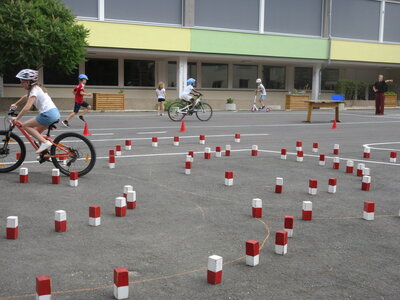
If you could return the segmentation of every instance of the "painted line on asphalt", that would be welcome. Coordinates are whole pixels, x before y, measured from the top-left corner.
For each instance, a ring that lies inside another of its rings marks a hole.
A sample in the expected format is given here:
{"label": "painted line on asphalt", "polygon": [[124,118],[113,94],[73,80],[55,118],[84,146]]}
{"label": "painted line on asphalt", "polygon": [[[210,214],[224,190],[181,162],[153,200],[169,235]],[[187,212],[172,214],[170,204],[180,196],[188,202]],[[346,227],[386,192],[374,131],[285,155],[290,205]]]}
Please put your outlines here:
{"label": "painted line on asphalt", "polygon": [[400,149],[385,148],[379,147],[373,147],[376,145],[387,145],[400,144],[400,142],[386,142],[382,143],[378,143],[364,144],[363,147],[368,147],[375,150],[392,151],[400,151]]}
{"label": "painted line on asphalt", "polygon": [[168,132],[166,131],[155,131],[151,132],[137,132],[136,134],[142,135],[147,134],[162,134]]}

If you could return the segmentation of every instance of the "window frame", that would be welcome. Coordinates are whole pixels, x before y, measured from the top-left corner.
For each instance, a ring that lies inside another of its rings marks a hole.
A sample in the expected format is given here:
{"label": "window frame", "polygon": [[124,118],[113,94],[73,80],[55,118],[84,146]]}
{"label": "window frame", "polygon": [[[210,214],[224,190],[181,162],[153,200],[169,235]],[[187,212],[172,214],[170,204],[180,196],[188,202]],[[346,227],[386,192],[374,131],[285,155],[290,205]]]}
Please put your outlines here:
{"label": "window frame", "polygon": [[[153,89],[156,87],[157,83],[157,68],[156,64],[157,60],[148,59],[128,58],[124,57],[123,59],[122,57],[122,65],[123,67],[122,74],[119,73],[119,75],[122,75],[122,88],[126,89],[127,88],[131,88],[142,89],[144,88]],[[125,62],[127,61],[142,61],[153,62],[154,64],[154,72],[153,76],[154,78],[154,82],[153,86],[145,86],[129,85],[125,85],[125,78],[126,74],[125,69]]]}
{"label": "window frame", "polygon": [[[231,88],[229,88],[230,77],[229,74],[229,67],[230,63],[224,63],[212,62],[202,61],[200,62],[201,74],[200,72],[201,78],[201,87],[197,87],[206,90],[210,90],[231,90]],[[227,69],[226,70],[226,78],[227,84],[226,82],[226,87],[217,88],[211,87],[204,87],[204,82],[203,69],[205,64],[212,65],[225,65]]]}
{"label": "window frame", "polygon": [[[267,90],[272,91],[283,92],[288,90],[288,80],[287,75],[288,77],[287,66],[285,65],[268,65],[262,64],[261,67],[262,67],[261,72],[261,74],[263,82],[264,85]],[[274,68],[283,68],[284,70],[284,88],[282,89],[274,89],[266,86],[266,82],[263,81],[265,81],[264,70],[265,67]]]}

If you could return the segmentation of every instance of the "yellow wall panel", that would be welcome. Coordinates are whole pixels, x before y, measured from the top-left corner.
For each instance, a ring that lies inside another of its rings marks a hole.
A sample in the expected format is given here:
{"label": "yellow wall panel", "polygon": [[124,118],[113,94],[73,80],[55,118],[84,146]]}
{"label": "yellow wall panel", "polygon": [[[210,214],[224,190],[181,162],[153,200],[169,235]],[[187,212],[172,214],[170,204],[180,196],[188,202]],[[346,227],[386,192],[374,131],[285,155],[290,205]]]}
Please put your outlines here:
{"label": "yellow wall panel", "polygon": [[400,45],[378,43],[360,42],[333,40],[332,42],[331,55],[331,59],[335,60],[354,61],[369,62],[392,63],[400,63]]}
{"label": "yellow wall panel", "polygon": [[128,24],[89,21],[78,21],[78,23],[83,25],[91,31],[88,40],[89,46],[96,47],[121,48],[140,49],[174,51],[190,51],[190,29],[165,27]]}

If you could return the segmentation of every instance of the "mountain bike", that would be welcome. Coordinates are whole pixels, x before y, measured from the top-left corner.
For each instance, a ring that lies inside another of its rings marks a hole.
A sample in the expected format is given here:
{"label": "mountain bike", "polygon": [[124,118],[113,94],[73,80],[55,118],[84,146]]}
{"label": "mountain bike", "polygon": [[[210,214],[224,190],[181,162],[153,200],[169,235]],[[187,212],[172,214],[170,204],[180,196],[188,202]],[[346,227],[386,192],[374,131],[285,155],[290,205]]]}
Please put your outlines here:
{"label": "mountain bike", "polygon": [[[51,160],[54,166],[60,170],[60,172],[68,176],[70,175],[70,171],[77,171],[80,177],[90,172],[94,166],[96,161],[96,152],[91,142],[86,137],[74,132],[69,132],[63,133],[52,139],[50,135],[51,130],[56,128],[58,121],[48,126],[47,134],[44,137],[52,143],[51,149],[41,152],[37,158],[40,164]],[[24,162],[26,155],[26,148],[24,143],[19,136],[12,132],[16,126],[26,138],[35,150],[39,149],[39,144],[25,131],[20,121],[12,121],[11,118],[19,115],[12,107],[8,112],[4,120],[5,124],[5,130],[0,132],[0,173],[10,172],[18,168]]]}
{"label": "mountain bike", "polygon": [[207,103],[201,101],[202,94],[194,97],[195,98],[194,109],[190,110],[191,103],[183,101],[175,102],[171,104],[168,110],[168,114],[169,118],[173,121],[180,121],[188,115],[196,114],[197,118],[201,121],[208,121],[212,117],[213,111],[211,106]]}

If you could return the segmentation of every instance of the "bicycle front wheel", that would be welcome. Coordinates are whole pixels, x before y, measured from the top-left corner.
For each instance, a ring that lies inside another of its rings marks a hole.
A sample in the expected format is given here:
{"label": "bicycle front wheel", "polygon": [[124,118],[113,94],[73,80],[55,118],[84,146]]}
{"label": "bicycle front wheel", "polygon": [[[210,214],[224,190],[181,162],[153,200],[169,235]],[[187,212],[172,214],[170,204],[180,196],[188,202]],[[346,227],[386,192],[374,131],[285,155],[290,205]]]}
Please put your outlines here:
{"label": "bicycle front wheel", "polygon": [[50,150],[53,164],[62,173],[69,176],[71,171],[77,171],[80,177],[90,172],[94,166],[96,161],[96,153],[93,144],[85,137],[77,133],[72,132],[68,132],[59,135],[55,138],[54,143]]}
{"label": "bicycle front wheel", "polygon": [[196,107],[196,114],[197,118],[201,121],[207,121],[210,119],[211,119],[213,112],[211,106],[207,103],[199,103]]}
{"label": "bicycle front wheel", "polygon": [[12,171],[18,168],[22,164],[25,159],[26,153],[26,149],[24,144],[22,140],[18,136],[11,132],[8,139],[7,138],[8,135],[6,131],[0,131],[0,173],[4,173]]}
{"label": "bicycle front wheel", "polygon": [[175,102],[171,104],[168,110],[168,114],[169,118],[173,121],[180,121],[184,118],[186,114],[183,113],[182,110],[186,105],[184,103],[180,102]]}

